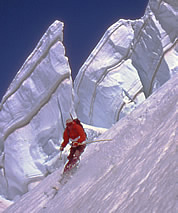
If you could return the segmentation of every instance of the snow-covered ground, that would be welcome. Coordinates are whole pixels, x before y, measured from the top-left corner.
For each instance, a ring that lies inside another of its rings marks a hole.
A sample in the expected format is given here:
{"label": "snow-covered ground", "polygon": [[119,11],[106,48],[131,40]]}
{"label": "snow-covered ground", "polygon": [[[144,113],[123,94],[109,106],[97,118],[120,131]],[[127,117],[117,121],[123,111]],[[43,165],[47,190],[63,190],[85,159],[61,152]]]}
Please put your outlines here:
{"label": "snow-covered ground", "polygon": [[[0,104],[0,195],[8,199],[15,200],[26,192],[40,180],[44,178],[58,166],[59,168],[61,161],[54,162],[58,156],[59,148],[62,138],[66,119],[69,118],[71,113],[73,117],[77,117],[84,123],[99,127],[109,128],[118,121],[135,109],[148,96],[174,75],[178,71],[177,37],[178,33],[177,29],[178,5],[178,0],[150,0],[144,16],[137,20],[120,20],[114,24],[108,29],[81,68],[74,82],[72,81],[70,68],[63,43],[63,23],[57,20],[49,27],[40,40],[35,48],[16,75],[9,87]],[[97,135],[97,131],[93,135]]]}
{"label": "snow-covered ground", "polygon": [[[90,213],[100,212],[139,213],[176,213],[177,201],[177,177],[176,162],[177,158],[176,141],[178,141],[177,130],[177,116],[178,110],[177,106],[178,102],[178,75],[176,75],[151,96],[129,115],[125,117],[98,138],[103,139],[112,139],[112,141],[106,142],[99,142],[88,146],[83,156],[79,167],[72,177],[65,185],[57,185],[57,181],[60,177],[61,170],[58,170],[42,181],[38,186],[28,193],[24,195],[21,199],[7,209],[8,213],[14,212],[18,213],[23,212],[29,213],[36,212],[66,212],[81,213],[85,212]],[[59,190],[55,197],[52,195],[56,192],[51,186],[59,186]]]}
{"label": "snow-covered ground", "polygon": [[12,205],[14,203],[11,201],[7,200],[4,198],[0,196],[0,213],[4,212],[5,209],[9,207],[8,206]]}
{"label": "snow-covered ground", "polygon": [[[45,207],[46,211],[55,212],[59,209],[63,212],[144,212],[173,212],[175,197],[174,177],[175,161],[175,130],[177,96],[178,46],[178,30],[177,26],[178,14],[178,0],[149,0],[147,8],[143,17],[137,20],[119,20],[108,29],[81,68],[74,82],[72,80],[70,68],[63,43],[63,23],[56,20],[47,30],[21,68],[10,85],[0,104],[0,196],[16,201],[25,193],[22,199],[11,208],[19,211],[18,203],[22,203],[21,212],[36,212]],[[103,134],[101,138],[114,140],[89,145],[82,157],[81,163],[77,172],[59,192],[56,198],[52,199],[53,187],[59,177],[67,158],[68,148],[63,153],[63,161],[59,160],[59,148],[62,138],[66,119],[70,117],[70,113],[74,117],[78,117],[85,125],[89,141]],[[146,101],[145,99],[169,80],[172,80]],[[134,112],[127,116],[133,109]],[[112,126],[119,120],[118,124]],[[41,184],[35,186],[42,180]],[[55,203],[56,199],[60,200]]]}

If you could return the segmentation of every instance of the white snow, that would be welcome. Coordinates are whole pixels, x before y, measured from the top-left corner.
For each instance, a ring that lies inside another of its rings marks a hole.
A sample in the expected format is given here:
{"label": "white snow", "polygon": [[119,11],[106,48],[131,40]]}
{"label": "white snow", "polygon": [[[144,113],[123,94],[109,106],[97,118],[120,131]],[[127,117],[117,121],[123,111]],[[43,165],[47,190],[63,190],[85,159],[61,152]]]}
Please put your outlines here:
{"label": "white snow", "polygon": [[36,181],[44,177],[48,172],[45,164],[59,152],[52,146],[59,145],[63,134],[65,120],[69,117],[69,112],[75,115],[73,104],[73,93],[71,73],[68,60],[65,56],[65,51],[62,42],[63,32],[63,22],[56,21],[48,29],[32,53],[28,58],[20,70],[11,84],[1,103],[0,120],[0,142],[1,146],[0,153],[2,166],[0,176],[0,193],[10,199],[14,199],[17,195],[21,195],[28,191],[28,186],[31,182]]}
{"label": "white snow", "polygon": [[5,199],[6,198],[4,198],[0,196],[0,213],[4,212],[5,209],[9,207],[9,206],[13,204],[13,202]]}
{"label": "white snow", "polygon": [[45,210],[39,212],[56,212],[60,209],[61,212],[145,212],[176,212],[175,206],[176,202],[176,154],[176,142],[178,139],[176,128],[177,124],[177,109],[176,105],[178,102],[177,96],[178,92],[177,80],[178,82],[178,76],[172,79],[155,94],[146,101],[132,113],[124,119],[119,122],[100,137],[105,138],[112,138],[113,142],[107,142],[90,145],[82,158],[81,164],[77,172],[67,184],[62,188],[54,199],[48,203]]}
{"label": "white snow", "polygon": [[92,212],[103,213],[114,212],[135,213],[140,212],[144,213],[159,212],[165,213],[169,212],[176,213],[177,191],[176,183],[177,177],[176,163],[177,165],[176,141],[178,141],[177,130],[177,114],[178,74],[177,74],[129,115],[125,117],[118,122],[111,128],[99,137],[101,139],[112,138],[112,141],[95,143],[88,146],[82,157],[79,168],[68,181],[65,185],[59,185],[59,190],[55,197],[53,197],[55,192],[51,186],[56,186],[60,177],[61,169],[55,172],[43,181],[35,188],[30,192],[26,194],[18,201],[7,209],[6,213],[17,212],[55,212],[71,212],[75,213]]}
{"label": "white snow", "polygon": [[[84,122],[88,124],[105,127],[109,127],[131,111],[145,99],[144,95],[147,97],[167,81],[178,69],[177,61],[178,61],[177,47],[178,23],[178,0],[166,1],[150,0],[144,16],[140,19],[134,21],[128,20],[120,20],[113,25],[108,29],[81,68],[74,82],[74,88],[78,98],[75,103],[75,106],[78,117]],[[127,92],[131,98],[136,101],[129,104],[125,103],[124,98],[121,94],[123,90]],[[105,110],[99,110],[105,105]]]}
{"label": "white snow", "polygon": [[[145,99],[142,89],[143,89],[141,82],[136,69],[134,68],[130,59],[130,55],[132,47],[132,42],[134,38],[134,33],[131,21],[120,20],[108,29],[99,43],[80,70],[74,82],[74,89],[80,100],[75,102],[75,106],[78,117],[84,122],[95,126],[108,128],[114,123],[127,114]],[[123,91],[126,91],[133,100],[135,101],[130,104],[125,104],[125,94],[123,98]],[[105,110],[99,110],[104,106]],[[87,87],[87,90],[83,89]]]}
{"label": "white snow", "polygon": [[[103,142],[89,145],[83,155],[79,169],[72,179],[60,191],[58,197],[60,201],[53,204],[49,203],[48,208],[58,212],[58,203],[65,203],[65,210],[71,212],[72,207],[77,212],[86,208],[88,212],[94,211],[92,204],[97,208],[98,212],[118,212],[145,212],[165,212],[171,212],[175,198],[174,183],[176,179],[168,174],[174,175],[175,163],[169,164],[175,160],[174,150],[175,126],[175,108],[177,100],[177,87],[176,83],[178,66],[177,42],[178,28],[178,0],[150,0],[144,16],[137,20],[120,20],[109,28],[80,70],[73,85],[70,68],[63,44],[63,22],[55,21],[47,30],[32,53],[27,59],[9,87],[0,104],[0,195],[8,199],[17,200],[25,193],[30,191],[32,198],[38,187],[39,204],[33,201],[38,209],[44,207],[53,193],[50,188],[55,184],[64,165],[70,147],[64,150],[62,162],[59,158],[59,149],[65,125],[65,120],[70,117],[70,113],[82,120],[89,140],[95,139],[102,134],[102,138],[107,139],[113,138],[113,142]],[[157,93],[145,101],[145,97],[149,96],[171,78],[171,80]],[[148,203],[148,197],[153,209],[146,207]],[[165,197],[167,206],[161,205]],[[46,197],[42,193],[51,194]],[[87,206],[87,198],[91,204]],[[119,120],[118,124],[112,126]],[[41,184],[35,186],[42,180]],[[35,209],[33,205],[29,208]],[[48,187],[43,186],[47,183]],[[170,193],[165,194],[166,190]]]}

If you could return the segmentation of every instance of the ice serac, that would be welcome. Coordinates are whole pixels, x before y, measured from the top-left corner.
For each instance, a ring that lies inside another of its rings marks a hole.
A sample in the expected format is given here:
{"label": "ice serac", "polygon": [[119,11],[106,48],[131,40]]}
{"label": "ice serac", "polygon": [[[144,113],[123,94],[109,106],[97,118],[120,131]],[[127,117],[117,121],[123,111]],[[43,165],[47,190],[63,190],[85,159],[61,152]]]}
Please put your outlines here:
{"label": "ice serac", "polygon": [[138,21],[134,28],[135,28],[135,37],[137,37],[136,45],[132,56],[132,60],[133,64],[138,71],[141,80],[143,85],[145,94],[147,97],[175,74],[174,73],[178,71],[178,52],[178,27],[177,29],[178,21],[178,0],[150,0],[147,9],[143,18],[142,19],[142,24]]}
{"label": "ice serac", "polygon": [[131,49],[132,45],[131,45],[134,38],[134,33],[131,21],[120,20],[108,29],[99,43],[80,70],[74,82],[74,89],[80,101],[76,100],[76,107],[77,113],[80,119],[83,120],[89,124],[108,128],[109,127],[134,108],[145,99],[142,89],[142,85],[136,69],[134,68],[130,59]]}
{"label": "ice serac", "polygon": [[172,76],[178,71],[178,55],[177,51],[178,47],[178,11],[178,0],[167,1],[165,0],[160,1],[150,0],[143,17],[135,21],[129,20],[120,20],[110,27],[106,32],[96,47],[90,55],[79,71],[74,83],[74,88],[78,98],[75,103],[77,113],[80,119],[90,124],[105,127],[109,127],[118,120],[130,112],[154,91],[167,81]]}
{"label": "ice serac", "polygon": [[41,178],[48,174],[46,165],[48,161],[58,153],[57,146],[59,146],[59,142],[62,138],[64,127],[64,121],[69,117],[69,112],[73,113],[73,95],[71,72],[68,61],[65,55],[65,50],[62,43],[63,37],[63,22],[55,21],[47,30],[33,51],[15,77],[3,98],[0,107],[0,193],[6,197],[13,200],[16,195],[21,195],[28,191],[28,184]]}
{"label": "ice serac", "polygon": [[95,143],[88,146],[83,156],[78,169],[68,181],[65,185],[59,185],[59,190],[57,194],[53,187],[59,184],[60,171],[58,170],[46,178],[35,188],[31,191],[23,195],[21,199],[7,209],[5,213],[38,212],[46,213],[51,212],[79,213],[88,212],[101,212],[105,213],[112,212],[120,212],[135,213],[140,212],[144,213],[159,212],[166,213],[170,212],[172,213],[176,212],[177,198],[177,164],[176,141],[178,141],[177,126],[177,120],[178,110],[177,106],[178,102],[177,96],[178,92],[178,74],[176,74],[145,101],[133,111],[118,122],[101,136],[99,139],[112,139],[112,141]]}

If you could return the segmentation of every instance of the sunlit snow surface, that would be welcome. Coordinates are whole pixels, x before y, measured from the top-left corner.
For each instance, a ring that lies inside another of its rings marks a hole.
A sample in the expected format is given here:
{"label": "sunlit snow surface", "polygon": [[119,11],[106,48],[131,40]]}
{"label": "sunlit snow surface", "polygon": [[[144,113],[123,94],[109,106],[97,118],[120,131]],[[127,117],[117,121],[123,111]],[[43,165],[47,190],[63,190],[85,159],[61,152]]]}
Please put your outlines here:
{"label": "sunlit snow surface", "polygon": [[[178,18],[178,0],[150,0],[144,16],[137,20],[119,20],[107,30],[80,70],[74,83],[72,81],[70,68],[63,44],[63,22],[55,21],[47,30],[21,68],[10,85],[0,104],[0,195],[9,199],[17,200],[22,195],[32,189],[36,184],[58,168],[62,170],[69,150],[65,149],[62,162],[59,159],[59,148],[65,126],[65,120],[70,117],[70,112],[74,117],[78,116],[83,122],[93,126],[85,126],[89,140],[95,138],[112,126],[118,121],[135,109],[151,94],[163,85],[166,81],[175,76],[178,70],[177,38],[178,32],[177,24]],[[143,183],[150,181],[153,173],[157,169],[162,179],[172,167],[166,169],[163,176],[159,170],[159,162],[171,152],[171,148],[160,141],[165,137],[173,138],[174,130],[169,130],[172,126],[170,113],[173,106],[169,99],[174,91],[167,92],[167,87],[161,94],[165,93],[163,100],[157,95],[150,103],[152,108],[139,115],[138,110],[146,107],[145,103],[136,111],[137,115],[133,114],[120,122],[119,127],[103,138],[114,138],[111,144],[107,143],[97,144],[89,146],[84,154],[76,177],[82,173],[81,186],[87,199],[90,192],[90,186],[97,182],[101,192],[98,196],[105,201],[108,207],[112,205],[113,210],[119,208],[128,200],[127,209],[132,202],[138,203],[138,199],[147,199],[139,195],[146,190],[151,198],[157,190],[157,186],[150,191],[142,187]],[[103,179],[111,176],[111,170],[115,174],[118,186],[122,188],[113,187],[115,183],[111,180],[110,184],[116,191],[108,189],[106,195],[102,195]],[[124,188],[130,181],[125,178],[128,174],[133,177],[132,181],[136,184],[126,192]],[[57,171],[51,177],[56,177],[49,185],[48,176],[45,180],[48,184],[47,193],[57,178],[61,172]],[[119,197],[119,201],[111,201],[112,193]],[[75,182],[72,187],[77,187],[79,182],[74,176]],[[155,110],[158,114],[154,115],[148,114]],[[169,110],[164,113],[164,104]],[[156,203],[160,200],[154,196]],[[95,202],[99,202],[99,198],[95,198]],[[70,194],[65,193],[67,199]],[[164,196],[171,196],[171,192]],[[147,163],[154,166],[150,168]],[[143,146],[143,154],[140,146]],[[76,188],[79,194],[80,189]],[[132,166],[136,170],[131,170]],[[65,190],[65,186],[60,193]],[[122,133],[122,124],[124,129]]]}
{"label": "sunlit snow surface", "polygon": [[176,147],[176,141],[178,141],[177,130],[177,114],[178,75],[176,75],[129,115],[121,120],[99,138],[108,139],[112,138],[113,140],[109,142],[99,142],[88,146],[83,156],[78,169],[65,185],[59,185],[59,190],[55,197],[53,197],[54,191],[51,186],[55,186],[60,178],[60,170],[49,176],[30,192],[23,196],[18,202],[11,206],[6,212],[66,212],[80,213],[87,212],[102,212],[147,213],[158,212],[169,213],[167,212],[176,213],[177,191],[177,179],[176,162],[177,158]]}

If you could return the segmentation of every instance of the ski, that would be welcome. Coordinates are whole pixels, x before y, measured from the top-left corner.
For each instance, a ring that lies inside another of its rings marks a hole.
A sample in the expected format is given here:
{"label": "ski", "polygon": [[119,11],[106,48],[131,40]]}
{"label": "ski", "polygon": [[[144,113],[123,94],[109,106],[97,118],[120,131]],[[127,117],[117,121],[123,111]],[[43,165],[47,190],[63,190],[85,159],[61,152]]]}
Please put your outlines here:
{"label": "ski", "polygon": [[54,199],[54,198],[58,193],[58,192],[60,189],[62,187],[71,179],[73,174],[76,172],[78,164],[76,165],[69,170],[70,171],[64,172],[61,174],[61,178],[56,182],[59,183],[52,187],[53,190],[55,190],[53,195],[50,199],[50,200],[53,199]]}

